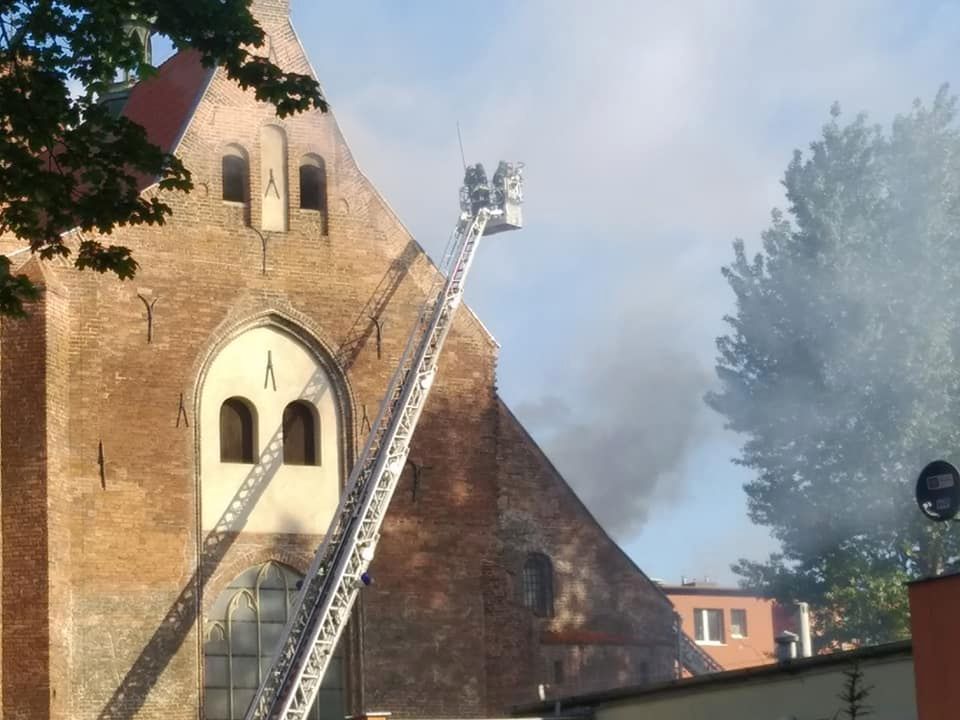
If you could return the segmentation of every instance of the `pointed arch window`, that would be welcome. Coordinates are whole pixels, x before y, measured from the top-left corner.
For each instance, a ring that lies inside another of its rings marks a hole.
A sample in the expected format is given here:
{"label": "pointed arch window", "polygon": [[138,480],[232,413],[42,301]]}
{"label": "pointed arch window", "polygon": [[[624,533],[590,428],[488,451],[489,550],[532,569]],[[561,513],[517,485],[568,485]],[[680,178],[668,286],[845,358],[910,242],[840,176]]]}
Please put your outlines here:
{"label": "pointed arch window", "polygon": [[318,440],[318,425],[315,409],[303,401],[296,401],[287,405],[283,413],[283,463],[291,465],[319,465]]}
{"label": "pointed arch window", "polygon": [[222,157],[222,192],[223,200],[229,202],[246,203],[248,198],[249,170],[246,152],[239,145],[228,145]]}
{"label": "pointed arch window", "polygon": [[539,553],[532,553],[527,556],[522,572],[523,594],[523,604],[539,617],[552,617],[554,612],[553,603],[553,574],[552,563],[546,555]]}
{"label": "pointed arch window", "polygon": [[252,405],[243,398],[233,397],[223,402],[220,411],[220,461],[227,463],[240,463],[253,464],[257,451],[255,441],[256,419]]}
{"label": "pointed arch window", "polygon": [[300,205],[301,209],[320,211],[323,217],[323,233],[326,234],[326,224],[325,219],[327,211],[327,183],[325,163],[323,158],[315,154],[305,155],[301,160],[299,170],[300,192]]}
{"label": "pointed arch window", "polygon": [[[204,690],[203,707],[205,720],[242,720],[263,677],[268,672],[297,593],[296,584],[302,577],[291,569],[269,560],[262,565],[251,567],[235,579],[216,599],[204,624]],[[330,662],[316,700],[307,717],[311,720],[341,720],[345,717],[343,655],[338,648]]]}

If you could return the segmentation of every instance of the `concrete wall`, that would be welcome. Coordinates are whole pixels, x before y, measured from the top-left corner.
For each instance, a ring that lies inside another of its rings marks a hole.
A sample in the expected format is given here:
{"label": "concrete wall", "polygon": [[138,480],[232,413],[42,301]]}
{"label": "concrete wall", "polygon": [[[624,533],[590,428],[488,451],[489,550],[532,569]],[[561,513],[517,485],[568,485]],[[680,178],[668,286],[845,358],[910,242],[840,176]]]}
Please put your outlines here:
{"label": "concrete wall", "polygon": [[[819,720],[832,717],[842,706],[837,697],[844,685],[843,666],[833,666],[828,669],[810,670],[800,673],[779,673],[773,677],[735,682],[708,684],[681,692],[677,690],[600,705],[596,709],[596,720],[636,720],[640,718],[655,720]],[[913,662],[907,654],[895,658],[863,662],[861,666],[865,673],[867,686],[874,686],[868,700],[872,710],[871,720],[917,720],[913,680]]]}

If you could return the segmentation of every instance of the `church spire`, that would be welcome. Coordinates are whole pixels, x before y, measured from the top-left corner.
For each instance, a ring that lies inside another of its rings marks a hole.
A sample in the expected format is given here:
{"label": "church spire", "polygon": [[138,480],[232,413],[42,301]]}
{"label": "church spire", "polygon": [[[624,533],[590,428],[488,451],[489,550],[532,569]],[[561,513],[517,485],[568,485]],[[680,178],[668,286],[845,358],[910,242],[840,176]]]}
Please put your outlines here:
{"label": "church spire", "polygon": [[[100,97],[100,103],[106,106],[114,114],[120,114],[132,88],[139,79],[134,71],[130,69],[123,69]],[[124,32],[136,43],[142,64],[152,65],[152,48],[153,24],[151,20],[136,18],[125,23]]]}

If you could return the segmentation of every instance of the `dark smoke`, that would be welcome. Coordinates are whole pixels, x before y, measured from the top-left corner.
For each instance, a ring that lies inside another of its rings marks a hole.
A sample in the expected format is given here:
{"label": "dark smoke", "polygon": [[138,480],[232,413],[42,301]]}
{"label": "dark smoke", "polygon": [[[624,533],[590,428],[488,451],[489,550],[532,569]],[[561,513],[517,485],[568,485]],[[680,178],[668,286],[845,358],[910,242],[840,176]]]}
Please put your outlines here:
{"label": "dark smoke", "polygon": [[564,386],[568,393],[546,395],[534,402],[521,404],[516,412],[539,441],[544,450],[606,529],[622,538],[642,527],[655,502],[682,494],[680,475],[683,460],[711,429],[700,400],[709,382],[709,372],[691,353],[671,347],[669,325],[642,328],[637,322],[614,340],[605,343],[583,356]]}

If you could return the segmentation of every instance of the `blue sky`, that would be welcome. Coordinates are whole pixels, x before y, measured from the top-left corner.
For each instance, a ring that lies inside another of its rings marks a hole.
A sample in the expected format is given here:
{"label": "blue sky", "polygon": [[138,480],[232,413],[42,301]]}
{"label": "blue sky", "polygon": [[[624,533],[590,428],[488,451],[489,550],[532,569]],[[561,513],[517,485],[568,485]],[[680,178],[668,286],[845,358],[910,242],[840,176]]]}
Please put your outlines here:
{"label": "blue sky", "polygon": [[462,174],[455,124],[460,122],[468,162],[516,159],[527,162],[526,228],[520,233],[496,236],[481,247],[467,300],[502,345],[498,384],[503,396],[622,545],[648,574],[675,582],[683,575],[734,581],[728,565],[740,556],[760,558],[775,547],[765,529],[751,526],[741,485],[750,476],[730,462],[740,443],[699,400],[713,381],[714,341],[733,302],[720,273],[736,236],[755,249],[772,207],[784,204],[779,180],[794,150],[815,139],[835,99],[849,117],[862,110],[884,125],[918,96],[929,101],[942,81],[957,84],[960,6],[945,3],[841,2],[677,2],[526,0],[456,3],[374,0],[334,3],[293,0],[293,19],[356,159],[422,244],[436,256],[457,215],[457,190]]}

